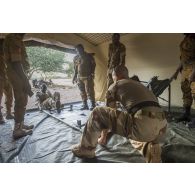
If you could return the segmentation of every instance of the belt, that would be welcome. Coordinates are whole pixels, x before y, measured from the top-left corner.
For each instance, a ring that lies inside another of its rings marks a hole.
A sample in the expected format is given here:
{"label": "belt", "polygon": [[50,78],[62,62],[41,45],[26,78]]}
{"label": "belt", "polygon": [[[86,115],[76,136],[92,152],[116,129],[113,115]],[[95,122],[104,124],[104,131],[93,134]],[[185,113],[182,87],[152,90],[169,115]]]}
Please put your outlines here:
{"label": "belt", "polygon": [[141,112],[137,114],[143,115],[141,116],[146,116],[153,119],[158,118],[156,119],[164,120],[166,117],[164,112],[154,112],[145,110],[141,110]]}
{"label": "belt", "polygon": [[157,107],[161,108],[161,107],[158,102],[150,101],[145,101],[140,103],[139,103],[128,109],[127,108],[128,113],[134,115],[137,111],[143,109],[141,108],[150,107]]}

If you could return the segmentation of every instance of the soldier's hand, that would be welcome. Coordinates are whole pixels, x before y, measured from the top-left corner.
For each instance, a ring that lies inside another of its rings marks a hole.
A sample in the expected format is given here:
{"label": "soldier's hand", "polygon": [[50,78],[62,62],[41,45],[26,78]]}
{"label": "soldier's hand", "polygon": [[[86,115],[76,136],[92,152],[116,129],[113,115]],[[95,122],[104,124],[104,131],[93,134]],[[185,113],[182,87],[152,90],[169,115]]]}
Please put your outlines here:
{"label": "soldier's hand", "polygon": [[73,84],[77,83],[77,78],[73,78],[72,82]]}
{"label": "soldier's hand", "polygon": [[195,72],[193,72],[189,77],[189,79],[190,83],[195,81]]}
{"label": "soldier's hand", "polygon": [[174,74],[173,77],[176,81],[179,73],[178,69]]}
{"label": "soldier's hand", "polygon": [[27,79],[24,83],[24,91],[28,93],[30,90],[31,92],[31,86],[28,80]]}
{"label": "soldier's hand", "polygon": [[94,79],[95,77],[95,75],[93,74],[91,74],[91,79]]}

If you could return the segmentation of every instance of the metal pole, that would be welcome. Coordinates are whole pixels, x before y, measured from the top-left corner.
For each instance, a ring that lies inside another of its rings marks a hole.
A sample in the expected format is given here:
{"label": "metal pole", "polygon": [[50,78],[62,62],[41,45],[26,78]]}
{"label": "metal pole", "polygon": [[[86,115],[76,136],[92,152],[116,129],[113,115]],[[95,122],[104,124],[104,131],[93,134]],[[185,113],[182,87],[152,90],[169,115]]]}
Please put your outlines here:
{"label": "metal pole", "polygon": [[72,128],[75,130],[80,131],[78,132],[82,132],[81,129],[77,128],[78,127],[73,126],[70,124],[54,116],[48,112],[44,110],[42,110],[44,113],[57,120]]}

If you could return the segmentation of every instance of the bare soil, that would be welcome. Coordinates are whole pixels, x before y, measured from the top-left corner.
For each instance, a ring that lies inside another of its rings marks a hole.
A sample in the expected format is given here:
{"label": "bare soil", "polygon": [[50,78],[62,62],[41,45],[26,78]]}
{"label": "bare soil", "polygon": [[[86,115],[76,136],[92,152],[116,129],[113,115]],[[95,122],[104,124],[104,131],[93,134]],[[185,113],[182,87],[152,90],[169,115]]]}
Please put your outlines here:
{"label": "bare soil", "polygon": [[[63,85],[57,86],[56,85],[53,87],[48,87],[48,88],[53,94],[56,91],[60,92],[61,96],[61,102],[62,104],[67,103],[78,101],[82,100],[81,99],[79,91],[77,87],[78,86],[61,86]],[[36,100],[36,99],[35,95],[38,90],[39,89],[32,88],[32,90],[34,93],[34,95],[30,98],[28,98],[27,110],[28,109],[36,108],[35,104]],[[3,107],[2,111],[5,112],[5,103],[4,105],[5,100],[5,96],[3,96],[2,103],[1,107],[2,106]],[[13,104],[12,111],[14,106],[14,101]]]}

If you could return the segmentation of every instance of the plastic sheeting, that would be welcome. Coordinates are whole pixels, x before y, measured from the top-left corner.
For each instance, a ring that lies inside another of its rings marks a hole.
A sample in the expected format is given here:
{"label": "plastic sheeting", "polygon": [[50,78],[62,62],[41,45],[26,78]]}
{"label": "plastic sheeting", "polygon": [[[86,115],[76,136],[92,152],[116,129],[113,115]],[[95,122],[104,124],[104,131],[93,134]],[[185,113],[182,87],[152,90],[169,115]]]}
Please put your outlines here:
{"label": "plastic sheeting", "polygon": [[[132,163],[136,162],[140,163],[145,162],[144,158],[137,150],[133,148],[129,141],[125,138],[118,135],[113,135],[108,141],[107,145],[105,147],[98,145],[96,151],[96,158],[92,159],[86,159],[76,158],[71,151],[71,146],[78,143],[82,133],[82,129],[77,124],[77,120],[81,120],[81,126],[83,127],[87,119],[90,112],[88,111],[79,111],[80,104],[78,103],[73,105],[73,111],[70,111],[70,107],[68,104],[63,111],[59,114],[53,111],[52,115],[60,120],[55,119],[43,112],[37,111],[28,112],[25,117],[28,124],[34,124],[35,126],[33,134],[15,141],[12,138],[13,121],[6,121],[6,124],[0,126],[0,162],[5,163],[9,162],[14,163],[71,163],[75,162],[79,163],[84,162],[89,162],[93,163],[100,162],[104,163],[109,162]],[[195,129],[189,129],[182,123],[177,124],[171,121],[168,126],[168,130],[165,137],[165,141],[162,146],[162,158],[163,162],[195,162]],[[64,124],[63,122],[70,124],[68,125]]]}
{"label": "plastic sheeting", "polygon": [[[96,150],[96,159],[83,159],[75,157],[71,151],[71,146],[78,143],[81,137],[82,129],[79,131],[66,125],[62,122],[55,119],[42,112],[36,111],[27,113],[26,118],[27,123],[36,125],[31,136],[26,137],[21,139],[17,141],[12,141],[12,131],[13,121],[7,121],[5,125],[1,126],[0,135],[0,161],[6,163],[6,162],[29,163],[59,163],[70,162],[68,163],[77,162],[141,162],[139,163],[145,162],[144,159],[139,152],[132,147],[128,139],[115,135],[110,138],[106,147],[98,146]],[[69,111],[69,108],[63,110],[61,114],[53,113],[54,116],[79,129],[77,124],[77,120],[81,120],[81,125],[85,124],[90,111],[80,111],[77,107],[81,105],[73,105],[73,111]]]}

